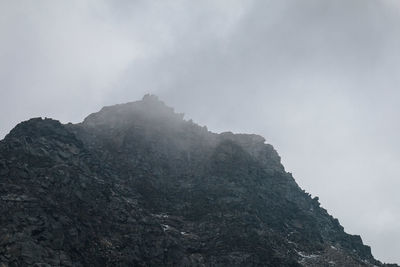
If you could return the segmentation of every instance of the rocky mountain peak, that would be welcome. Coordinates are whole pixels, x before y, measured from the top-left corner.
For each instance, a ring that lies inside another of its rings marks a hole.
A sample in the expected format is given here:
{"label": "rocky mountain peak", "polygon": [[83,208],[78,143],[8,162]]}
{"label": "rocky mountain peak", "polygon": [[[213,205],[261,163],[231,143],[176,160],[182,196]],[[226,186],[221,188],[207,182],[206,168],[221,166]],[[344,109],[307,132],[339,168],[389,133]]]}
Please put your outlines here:
{"label": "rocky mountain peak", "polygon": [[158,96],[151,94],[145,94],[142,99],[143,102],[145,102],[153,104],[164,104],[158,97]]}
{"label": "rocky mountain peak", "polygon": [[347,234],[339,222],[320,206],[317,198],[313,198],[298,186],[291,174],[285,171],[278,154],[261,136],[252,134],[214,133],[184,118],[153,95],[146,95],[139,101],[105,107],[87,117],[82,123],[65,125],[56,120],[36,118],[20,123],[0,143],[0,238],[0,266],[332,266],[386,266],[373,258],[369,247],[364,245],[360,236]]}
{"label": "rocky mountain peak", "polygon": [[175,113],[174,109],[168,106],[163,102],[159,100],[157,96],[148,94],[144,96],[142,100],[128,103],[104,107],[99,112],[91,114],[86,118],[84,119],[83,124],[87,126],[97,126],[120,127],[129,124],[135,123],[156,122],[154,121],[160,122],[164,121],[167,123],[171,123],[176,124],[183,121],[183,114]]}
{"label": "rocky mountain peak", "polygon": [[39,117],[37,118],[33,118],[29,120],[20,123],[13,129],[10,132],[5,138],[6,140],[15,139],[22,139],[29,143],[36,139],[66,141],[71,142],[71,140],[78,142],[74,134],[69,131],[57,120],[52,119],[48,118],[43,118]]}

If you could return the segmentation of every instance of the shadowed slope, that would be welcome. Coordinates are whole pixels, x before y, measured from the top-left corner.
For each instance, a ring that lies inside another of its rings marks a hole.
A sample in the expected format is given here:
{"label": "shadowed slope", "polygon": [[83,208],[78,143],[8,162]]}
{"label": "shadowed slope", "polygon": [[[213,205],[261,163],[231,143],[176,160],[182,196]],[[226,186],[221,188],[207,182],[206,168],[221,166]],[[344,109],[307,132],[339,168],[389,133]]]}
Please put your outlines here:
{"label": "shadowed slope", "polygon": [[155,97],[148,95],[140,101],[107,107],[88,116],[82,123],[63,125],[53,120],[33,119],[18,125],[0,143],[0,212],[5,215],[0,220],[0,261],[13,266],[23,266],[44,263],[51,265],[74,266],[253,266],[329,266],[330,262],[340,266],[369,266],[382,264],[372,257],[369,247],[362,244],[361,237],[346,234],[339,222],[320,207],[317,198],[311,199],[310,195],[299,188],[290,173],[286,173],[277,153],[261,136],[229,133],[216,134],[185,119]]}

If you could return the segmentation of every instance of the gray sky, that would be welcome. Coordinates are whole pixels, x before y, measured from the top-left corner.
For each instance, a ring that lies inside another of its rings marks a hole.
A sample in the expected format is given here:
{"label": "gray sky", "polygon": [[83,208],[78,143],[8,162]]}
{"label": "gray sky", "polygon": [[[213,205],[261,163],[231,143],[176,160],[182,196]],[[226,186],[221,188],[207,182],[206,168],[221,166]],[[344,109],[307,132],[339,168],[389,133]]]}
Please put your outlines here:
{"label": "gray sky", "polygon": [[146,93],[154,93],[178,111],[215,132],[227,131],[257,133],[263,135],[280,153],[287,171],[292,172],[300,186],[314,195],[318,195],[322,204],[333,216],[338,217],[347,232],[361,235],[366,244],[371,245],[374,256],[383,261],[400,263],[400,196],[398,192],[400,185],[400,141],[398,137],[400,108],[400,2],[396,0],[270,0],[251,1],[217,0],[201,1],[130,1],[126,0],[12,1],[0,0],[0,139],[19,122],[35,116],[52,117],[65,122],[79,122],[87,115],[106,105],[138,100]]}

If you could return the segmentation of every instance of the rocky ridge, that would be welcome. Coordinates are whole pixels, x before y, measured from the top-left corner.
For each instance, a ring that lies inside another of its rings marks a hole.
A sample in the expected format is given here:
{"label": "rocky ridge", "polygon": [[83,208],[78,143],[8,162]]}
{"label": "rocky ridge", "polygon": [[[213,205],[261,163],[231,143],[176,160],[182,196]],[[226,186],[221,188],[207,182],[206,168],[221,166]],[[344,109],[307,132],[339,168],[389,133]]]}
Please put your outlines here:
{"label": "rocky ridge", "polygon": [[259,135],[225,133],[217,134],[183,118],[183,114],[176,113],[155,96],[147,95],[140,101],[107,107],[90,115],[81,123],[64,125],[55,120],[38,118],[19,123],[0,143],[0,266],[275,266],[398,266],[382,264],[374,258],[369,247],[363,244],[360,236],[346,234],[338,220],[329,215],[320,205],[317,198],[313,198],[298,186],[290,173],[286,172],[280,161],[278,153]]}

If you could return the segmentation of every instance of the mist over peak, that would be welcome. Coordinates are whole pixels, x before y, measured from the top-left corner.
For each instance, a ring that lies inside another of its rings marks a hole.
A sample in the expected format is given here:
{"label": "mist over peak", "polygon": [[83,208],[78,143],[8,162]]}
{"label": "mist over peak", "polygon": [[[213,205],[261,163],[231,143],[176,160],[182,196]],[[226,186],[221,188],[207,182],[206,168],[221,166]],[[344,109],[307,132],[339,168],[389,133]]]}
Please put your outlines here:
{"label": "mist over peak", "polygon": [[298,186],[291,174],[286,172],[276,151],[262,136],[251,134],[213,133],[183,117],[153,95],[145,95],[142,100],[105,107],[76,124],[64,124],[52,119],[35,118],[18,124],[0,144],[0,212],[7,215],[0,218],[0,261],[8,264],[29,265],[42,264],[74,266],[261,266],[321,266],[334,263],[340,266],[386,266],[372,256],[370,247],[363,244],[360,236],[347,234],[337,219],[333,218],[320,204],[317,197],[313,198]]}
{"label": "mist over peak", "polygon": [[98,112],[90,115],[84,119],[83,124],[90,126],[105,124],[112,126],[116,126],[134,121],[157,120],[161,122],[167,120],[172,123],[177,123],[183,120],[184,115],[179,113],[175,113],[173,108],[169,107],[156,96],[147,94],[143,98],[142,100],[128,103],[104,107]]}
{"label": "mist over peak", "polygon": [[[365,242],[373,247],[374,257],[391,262],[400,262],[400,227],[400,198],[397,191],[400,186],[400,141],[399,137],[400,89],[400,6],[398,0],[290,0],[142,1],[71,0],[62,2],[45,0],[38,2],[0,1],[0,140],[19,123],[33,117],[47,117],[75,125],[92,112],[98,113],[103,106],[139,100],[148,92],[157,95],[170,106],[206,129],[182,122],[179,118],[160,116],[165,111],[154,114],[159,123],[150,124],[148,115],[131,121],[129,114],[122,120],[118,112],[104,114],[98,119],[91,117],[87,124],[87,136],[110,134],[109,142],[119,151],[134,141],[129,139],[130,131],[144,136],[161,135],[183,137],[169,140],[184,155],[186,147],[195,144],[184,132],[194,131],[193,139],[204,140],[204,148],[215,147],[224,138],[207,134],[208,130],[213,132],[256,133],[262,136],[279,151],[285,169],[293,174],[301,187],[319,196],[323,207],[340,220],[347,232],[360,234]],[[222,151],[233,149],[237,141],[225,140]],[[14,136],[17,141],[26,135],[21,127]],[[42,129],[37,135],[52,133],[37,123]],[[70,125],[67,130],[78,131],[76,126]]]}

